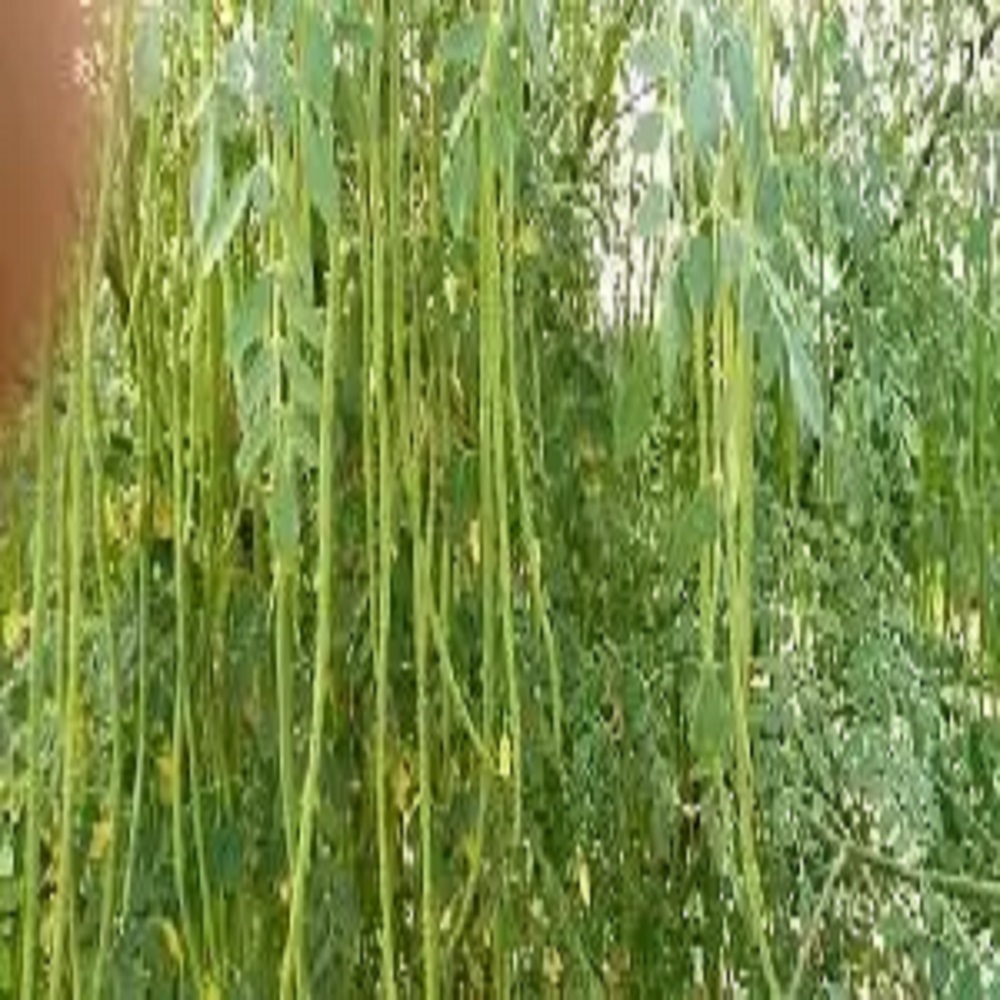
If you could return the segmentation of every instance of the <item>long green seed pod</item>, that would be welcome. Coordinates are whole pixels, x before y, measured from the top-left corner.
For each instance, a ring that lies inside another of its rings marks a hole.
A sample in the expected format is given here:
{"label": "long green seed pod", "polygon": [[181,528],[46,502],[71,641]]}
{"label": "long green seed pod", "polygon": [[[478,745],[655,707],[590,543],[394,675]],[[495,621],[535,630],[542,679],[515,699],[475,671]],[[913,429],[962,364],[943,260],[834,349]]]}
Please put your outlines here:
{"label": "long green seed pod", "polygon": [[[183,820],[184,704],[187,693],[188,657],[189,653],[188,576],[185,511],[186,477],[185,472],[182,334],[182,316],[181,288],[174,290],[170,327],[171,383],[171,433],[173,538],[174,554],[175,660],[171,754],[171,826],[173,873],[185,948],[189,956],[194,981],[201,983],[201,960],[190,914],[186,885],[184,824]],[[183,199],[178,199],[178,205],[183,205]]]}
{"label": "long green seed pod", "polygon": [[41,716],[44,681],[43,677],[49,581],[49,549],[51,541],[53,470],[53,404],[51,359],[46,359],[42,372],[38,411],[37,493],[33,560],[32,605],[28,722],[28,761],[25,848],[25,865],[20,994],[22,1000],[32,1000],[35,994],[36,959],[38,924],[40,849]]}
{"label": "long green seed pod", "polygon": [[74,817],[76,805],[75,784],[79,768],[76,735],[79,724],[79,695],[82,646],[83,591],[82,578],[83,551],[85,543],[82,373],[79,367],[82,316],[74,325],[74,355],[78,363],[71,382],[69,409],[71,421],[69,432],[69,505],[67,550],[69,559],[67,655],[64,695],[60,716],[61,750],[61,790],[55,910],[53,915],[52,950],[49,985],[49,1000],[57,1000],[63,991],[66,961],[66,945],[74,892],[74,869],[72,856]]}
{"label": "long green seed pod", "polygon": [[[319,458],[318,557],[316,570],[317,584],[317,630],[308,754],[299,810],[298,840],[293,871],[288,932],[281,969],[281,997],[286,1000],[293,996],[296,964],[303,947],[305,910],[315,817],[318,806],[326,704],[331,684],[334,619],[334,530],[335,505],[334,492],[336,388],[337,353],[340,336],[340,227],[338,215],[330,222],[327,235],[329,267],[327,311],[322,363]],[[305,993],[305,985],[300,982],[300,992]],[[339,206],[339,191],[334,204]]]}
{"label": "long green seed pod", "polygon": [[753,832],[754,790],[747,701],[752,633],[751,611],[753,491],[753,340],[747,331],[735,328],[732,303],[728,296],[722,303],[722,338],[728,409],[734,418],[725,445],[727,564],[730,623],[730,671],[735,751],[735,782],[738,811],[737,822],[749,927],[756,946],[767,985],[772,997],[781,995],[767,936],[766,911]]}
{"label": "long green seed pod", "polygon": [[[413,296],[414,308],[408,332],[404,325],[404,265],[402,223],[402,177],[401,132],[404,120],[401,105],[401,62],[403,57],[400,0],[391,0],[389,31],[390,79],[389,110],[390,143],[389,226],[391,246],[393,339],[396,376],[395,400],[400,422],[400,445],[405,471],[405,483],[413,543],[412,566],[412,620],[414,656],[417,684],[417,711],[421,894],[421,938],[424,997],[435,999],[440,993],[436,897],[434,881],[432,821],[434,801],[431,760],[430,691],[428,672],[429,616],[433,599],[430,578],[430,559],[433,552],[433,513],[425,526],[423,518],[422,475],[425,451],[420,418],[424,389],[422,377],[420,282],[414,282]],[[412,219],[417,220],[417,182],[410,185]],[[404,339],[408,336],[409,376],[404,371]],[[433,466],[430,482],[433,491]]]}
{"label": "long green seed pod", "polygon": [[149,239],[142,242],[131,300],[133,307],[129,320],[136,343],[139,389],[138,393],[140,450],[139,491],[139,544],[137,693],[135,749],[135,767],[132,789],[128,838],[121,896],[121,915],[126,921],[130,911],[132,888],[142,815],[145,775],[151,584],[150,549],[152,530],[153,444],[153,394],[155,390],[152,379],[152,311],[141,296],[148,282],[146,272],[148,268],[147,247],[156,246],[159,227],[158,199],[150,197],[153,179],[158,173],[160,137],[160,107],[157,103],[151,117],[150,136],[142,183],[143,203],[150,206]]}
{"label": "long green seed pod", "polygon": [[376,5],[375,39],[370,59],[370,95],[369,124],[371,139],[369,167],[369,194],[371,205],[371,359],[378,460],[377,483],[378,508],[377,525],[377,584],[378,630],[372,637],[375,656],[376,706],[375,735],[376,810],[381,922],[381,956],[382,992],[390,1000],[396,997],[393,891],[390,849],[388,782],[389,771],[387,754],[393,522],[392,442],[389,410],[385,310],[385,242],[382,227],[383,208],[381,99],[385,41],[385,19],[382,4]]}

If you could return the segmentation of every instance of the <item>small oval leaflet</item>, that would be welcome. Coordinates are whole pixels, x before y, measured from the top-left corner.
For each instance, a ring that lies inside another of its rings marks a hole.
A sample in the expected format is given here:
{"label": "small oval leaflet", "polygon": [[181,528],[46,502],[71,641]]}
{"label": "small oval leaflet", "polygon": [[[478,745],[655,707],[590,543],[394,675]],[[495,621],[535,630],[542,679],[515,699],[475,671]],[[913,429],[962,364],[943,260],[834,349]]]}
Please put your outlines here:
{"label": "small oval leaflet", "polygon": [[645,112],[639,116],[632,139],[632,148],[638,155],[653,155],[658,151],[665,131],[665,122],[663,113],[658,109]]}

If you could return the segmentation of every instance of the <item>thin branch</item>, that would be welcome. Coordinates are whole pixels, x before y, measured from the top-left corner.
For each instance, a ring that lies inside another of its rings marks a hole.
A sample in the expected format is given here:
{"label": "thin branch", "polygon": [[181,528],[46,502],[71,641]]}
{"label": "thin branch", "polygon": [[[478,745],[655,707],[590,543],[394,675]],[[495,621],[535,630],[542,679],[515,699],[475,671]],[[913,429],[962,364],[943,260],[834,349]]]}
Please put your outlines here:
{"label": "thin branch", "polygon": [[911,866],[879,851],[835,834],[813,817],[812,825],[830,844],[844,851],[860,863],[919,887],[930,887],[944,893],[990,905],[1000,908],[1000,882],[945,872],[941,870]]}
{"label": "thin branch", "polygon": [[792,980],[787,991],[787,1000],[794,1000],[798,995],[808,964],[810,955],[818,938],[822,919],[831,902],[834,888],[848,858],[848,850],[841,846],[830,868],[818,901],[815,907],[805,936],[800,947]]}

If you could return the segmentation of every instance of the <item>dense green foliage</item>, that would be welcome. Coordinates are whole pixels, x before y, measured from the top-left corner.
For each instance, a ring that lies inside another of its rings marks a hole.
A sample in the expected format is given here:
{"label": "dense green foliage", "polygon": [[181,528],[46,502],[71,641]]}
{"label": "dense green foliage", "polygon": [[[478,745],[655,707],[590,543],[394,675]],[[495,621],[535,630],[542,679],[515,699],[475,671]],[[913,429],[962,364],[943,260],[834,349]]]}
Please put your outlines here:
{"label": "dense green foliage", "polygon": [[91,81],[107,112],[87,235],[60,302],[61,348],[40,378],[32,407],[4,439],[0,496],[0,996],[405,996],[1000,995],[1000,520],[1000,340],[992,285],[997,237],[999,16],[985,2],[650,0],[169,0],[110,6]]}

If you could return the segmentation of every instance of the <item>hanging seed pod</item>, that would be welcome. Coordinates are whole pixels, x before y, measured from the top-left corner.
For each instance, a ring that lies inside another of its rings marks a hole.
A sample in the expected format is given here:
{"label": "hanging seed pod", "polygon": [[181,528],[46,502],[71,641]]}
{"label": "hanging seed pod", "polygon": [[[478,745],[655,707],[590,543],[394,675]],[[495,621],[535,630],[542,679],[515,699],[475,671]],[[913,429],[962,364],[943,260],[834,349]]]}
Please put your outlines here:
{"label": "hanging seed pod", "polygon": [[42,314],[72,240],[78,205],[78,189],[83,167],[84,92],[76,73],[84,27],[79,0],[35,0],[29,3],[5,3],[0,11],[0,411],[12,404],[40,351]]}

